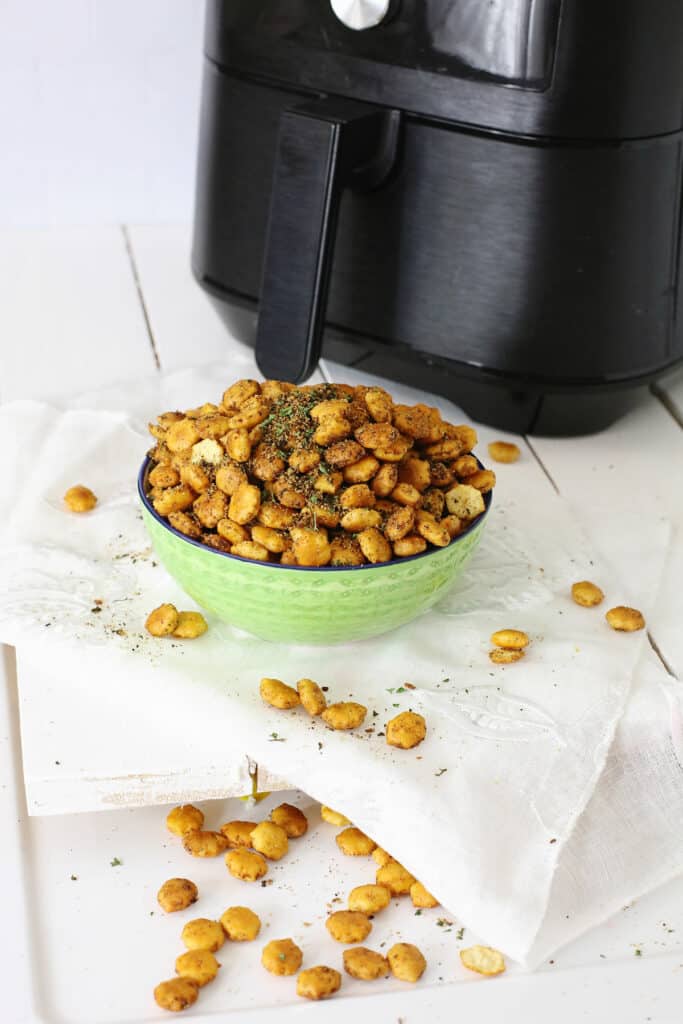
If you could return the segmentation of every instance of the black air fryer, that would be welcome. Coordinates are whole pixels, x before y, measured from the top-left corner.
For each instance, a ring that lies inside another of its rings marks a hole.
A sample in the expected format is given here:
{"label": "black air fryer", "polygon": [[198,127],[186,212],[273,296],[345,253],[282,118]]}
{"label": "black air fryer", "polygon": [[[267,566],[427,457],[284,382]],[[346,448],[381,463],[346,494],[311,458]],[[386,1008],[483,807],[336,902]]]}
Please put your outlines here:
{"label": "black air fryer", "polygon": [[[474,418],[519,432],[570,433],[597,430],[617,417],[634,391],[683,358],[681,230],[681,148],[683,121],[683,3],[679,0],[248,0],[210,0],[208,4],[193,262],[194,272],[234,330],[253,345],[263,375],[300,382],[311,372],[321,354],[449,396]],[[238,309],[259,309],[258,330]]]}

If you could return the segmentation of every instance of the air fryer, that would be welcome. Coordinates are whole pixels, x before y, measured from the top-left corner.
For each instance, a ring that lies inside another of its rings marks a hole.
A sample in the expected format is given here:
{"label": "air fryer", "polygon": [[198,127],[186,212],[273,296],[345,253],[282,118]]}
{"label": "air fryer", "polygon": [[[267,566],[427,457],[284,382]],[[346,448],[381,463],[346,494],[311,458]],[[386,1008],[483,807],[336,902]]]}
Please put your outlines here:
{"label": "air fryer", "polygon": [[683,357],[683,328],[677,307],[681,290],[681,134],[683,113],[683,6],[678,0],[602,2],[578,0],[208,0],[193,258],[193,271],[237,336],[255,346],[259,368],[267,376],[299,382],[309,375],[321,355],[440,393],[459,403],[472,418],[517,432],[586,433],[609,424],[633,400],[634,390],[656,378]]}

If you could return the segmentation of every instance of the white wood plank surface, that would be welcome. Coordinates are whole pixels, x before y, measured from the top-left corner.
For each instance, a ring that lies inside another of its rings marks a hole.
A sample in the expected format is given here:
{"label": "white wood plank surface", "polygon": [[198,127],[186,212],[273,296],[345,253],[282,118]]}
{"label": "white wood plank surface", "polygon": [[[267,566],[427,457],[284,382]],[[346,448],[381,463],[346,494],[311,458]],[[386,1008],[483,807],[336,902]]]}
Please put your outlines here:
{"label": "white wood plank surface", "polygon": [[93,229],[0,231],[0,401],[18,398],[51,398],[101,386],[154,371],[155,366],[121,230],[116,226]]}
{"label": "white wood plank surface", "polygon": [[231,351],[251,352],[230,334],[206,295],[193,278],[190,265],[191,237],[190,227],[186,226],[131,226],[126,229],[151,329],[159,355],[162,370],[166,371],[225,360]]}
{"label": "white wood plank surface", "polygon": [[35,961],[32,957],[30,937],[33,919],[29,890],[25,883],[28,852],[19,832],[28,818],[23,790],[15,659],[13,650],[0,644],[0,812],[6,825],[3,838],[2,867],[4,878],[15,880],[7,886],[3,899],[3,920],[11,923],[12,939],[0,945],[2,964],[0,978],[11,980],[12,996],[8,1006],[3,1007],[2,1018],[8,1024],[28,1024],[33,1021],[34,987],[31,979],[35,969]]}
{"label": "white wood plank surface", "polygon": [[[235,375],[262,377],[255,363],[253,348],[239,340],[219,316],[209,298],[193,277],[190,265],[191,233],[187,226],[147,226],[131,226],[125,229],[151,333],[162,371],[229,361],[232,357],[239,365]],[[242,310],[241,315],[249,330],[255,330],[256,315]],[[311,380],[322,380],[321,374],[316,371]]]}
{"label": "white wood plank surface", "polygon": [[[156,355],[163,371],[235,357],[242,373],[257,373],[252,350],[230,333],[190,271],[191,235],[187,225],[0,233],[0,295],[3,301],[3,342],[0,352],[0,400],[20,396],[45,397],[101,387],[119,379],[154,372]],[[678,468],[683,462],[683,431],[659,399],[645,393],[637,408],[604,433],[583,438],[532,438],[528,459],[533,451],[558,489],[575,507],[596,541],[619,568],[631,555],[635,565],[641,547],[643,523],[665,518],[683,534],[683,478]],[[661,603],[651,625],[666,659],[679,673],[683,670],[683,642],[678,625],[678,580],[683,570],[683,538],[675,536],[668,556]],[[673,412],[683,407],[683,372],[661,383],[662,394]],[[522,479],[518,466],[513,478],[509,467],[498,467],[500,479]],[[481,442],[501,435],[484,427]],[[532,471],[533,486],[546,486],[542,476]]]}
{"label": "white wood plank surface", "polygon": [[[607,429],[597,434],[575,438],[531,438],[531,444],[562,495],[571,503],[597,545],[611,560],[635,601],[650,567],[643,559],[643,552],[655,530],[664,522],[669,522],[672,532],[669,547],[663,554],[665,563],[659,598],[655,606],[649,609],[649,628],[666,661],[679,678],[683,678],[683,632],[680,627],[681,613],[680,581],[683,576],[683,430],[658,399],[646,391],[634,409]],[[607,595],[612,604],[630,603],[617,595]]]}
{"label": "white wood plank surface", "polygon": [[[0,295],[3,311],[2,345],[0,349],[0,399],[52,396],[97,388],[127,377],[155,372],[154,345],[163,371],[236,357],[243,373],[257,373],[251,349],[232,336],[190,272],[190,229],[183,225],[55,231],[15,231],[0,233]],[[619,568],[631,554],[637,563],[643,522],[665,517],[683,534],[683,474],[683,430],[658,398],[645,394],[637,409],[603,433],[583,438],[531,440],[532,448],[561,493],[572,502],[597,542]],[[658,643],[671,667],[683,672],[683,639],[678,628],[678,581],[683,571],[683,540],[676,536],[669,554],[661,601],[652,625]],[[683,409],[683,372],[661,383],[662,393],[673,412]],[[510,467],[498,467],[501,482],[510,477]],[[482,430],[483,443],[501,432]]]}
{"label": "white wood plank surface", "polygon": [[[150,333],[163,370],[227,359],[232,351],[253,367],[253,351],[231,337],[189,271],[189,231],[179,228],[129,228],[130,254],[121,229],[116,227],[85,231],[0,233],[0,401],[16,397],[49,397],[102,387],[122,379],[156,372]],[[635,410],[604,433],[584,438],[562,439],[532,438],[529,447],[522,438],[523,458],[517,465],[496,467],[502,485],[532,501],[534,494],[554,485],[573,504],[597,543],[610,555],[635,595],[647,575],[642,553],[644,532],[665,519],[675,527],[659,606],[653,609],[649,624],[663,653],[675,669],[683,671],[679,582],[683,569],[683,433],[674,416],[655,396],[646,396]],[[527,979],[534,998],[548,986],[535,1015],[548,1016],[554,1005],[563,1020],[576,1020],[586,1009],[579,996],[584,993],[592,1008],[586,1020],[605,1020],[616,993],[620,1020],[651,1020],[657,1024],[672,1024],[674,961],[658,968],[655,957],[638,965],[638,984],[633,970],[616,978],[607,969],[566,975],[562,990],[547,973]],[[20,932],[13,937],[13,957],[2,951],[18,991],[11,1005],[32,1020],[45,1019],[28,1008],[27,951]],[[8,904],[13,919],[28,923],[32,907],[24,908],[22,850],[12,847],[4,863],[14,881]],[[507,1005],[467,1003],[471,1013],[488,1022],[508,1013],[511,1020],[531,1019],[518,992]],[[683,419],[683,372],[662,383],[661,389],[672,412]],[[6,736],[0,734],[0,753],[4,758],[0,794],[7,798],[10,759]],[[402,1013],[403,1004],[383,999],[373,1012],[388,1022]],[[12,798],[3,802],[10,821],[24,815],[24,808]],[[352,379],[354,370],[328,366],[328,374],[336,379]],[[488,441],[503,436],[500,431],[481,427],[482,454]],[[339,1000],[331,1013],[348,1014],[348,1007]],[[77,822],[68,844],[79,846]],[[499,988],[488,985],[482,991],[493,999]],[[432,1013],[433,1019],[448,1020],[448,1010]],[[16,708],[13,703],[8,714],[16,726]],[[417,1020],[428,1004],[416,1004]],[[14,730],[14,767],[19,766]],[[605,985],[604,993],[595,993],[590,986]],[[476,989],[468,984],[460,1001]],[[48,963],[49,948],[39,954]],[[427,988],[424,999],[435,998]]]}
{"label": "white wood plank surface", "polygon": [[660,398],[672,414],[676,417],[678,422],[683,426],[683,369],[679,369],[664,379],[653,386],[653,390]]}

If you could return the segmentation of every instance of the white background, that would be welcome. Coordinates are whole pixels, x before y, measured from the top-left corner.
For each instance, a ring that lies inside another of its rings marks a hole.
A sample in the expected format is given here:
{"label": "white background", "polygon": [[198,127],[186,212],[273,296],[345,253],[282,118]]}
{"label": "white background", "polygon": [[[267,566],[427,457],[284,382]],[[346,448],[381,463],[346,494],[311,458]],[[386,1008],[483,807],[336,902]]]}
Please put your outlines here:
{"label": "white background", "polygon": [[131,221],[140,223],[187,222],[191,217],[202,55],[204,0],[0,0],[0,227],[98,224]]}

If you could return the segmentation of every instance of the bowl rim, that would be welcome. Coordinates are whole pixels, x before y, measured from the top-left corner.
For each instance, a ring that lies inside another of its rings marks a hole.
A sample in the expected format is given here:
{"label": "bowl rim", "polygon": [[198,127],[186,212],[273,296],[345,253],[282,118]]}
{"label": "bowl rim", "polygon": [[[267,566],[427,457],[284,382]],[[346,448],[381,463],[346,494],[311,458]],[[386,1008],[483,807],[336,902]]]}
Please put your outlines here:
{"label": "bowl rim", "polygon": [[[425,551],[415,555],[392,559],[381,563],[368,563],[352,566],[304,566],[284,565],[274,562],[264,562],[235,555],[219,550],[187,536],[173,527],[170,523],[155,510],[145,491],[146,477],[153,463],[150,457],[146,455],[138,474],[137,487],[139,497],[144,508],[156,522],[177,538],[210,554],[251,566],[282,571],[331,573],[379,570],[416,561],[445,551],[462,540],[483,523],[489,513],[492,502],[493,490],[484,494],[485,510],[477,517],[444,548],[429,548]],[[485,468],[477,458],[480,469]]]}

